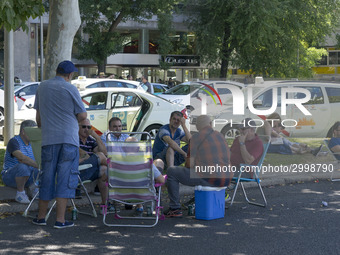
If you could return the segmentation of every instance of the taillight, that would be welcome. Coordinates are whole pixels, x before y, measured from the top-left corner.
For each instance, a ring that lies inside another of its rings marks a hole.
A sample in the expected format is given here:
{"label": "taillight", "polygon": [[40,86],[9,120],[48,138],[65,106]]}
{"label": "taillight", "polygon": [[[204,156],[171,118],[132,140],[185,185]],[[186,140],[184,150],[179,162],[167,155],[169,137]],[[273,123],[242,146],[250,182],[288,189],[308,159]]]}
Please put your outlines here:
{"label": "taillight", "polygon": [[188,119],[187,111],[185,107],[181,112],[182,113],[184,118],[187,119]]}

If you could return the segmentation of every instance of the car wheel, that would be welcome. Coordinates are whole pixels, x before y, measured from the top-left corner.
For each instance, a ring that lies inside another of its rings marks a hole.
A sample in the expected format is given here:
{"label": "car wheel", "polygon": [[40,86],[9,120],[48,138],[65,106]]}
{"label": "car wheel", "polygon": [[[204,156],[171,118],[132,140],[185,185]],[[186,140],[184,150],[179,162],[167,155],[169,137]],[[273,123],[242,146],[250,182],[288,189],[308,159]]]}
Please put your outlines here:
{"label": "car wheel", "polygon": [[225,126],[224,126],[221,131],[222,134],[225,138],[226,139],[234,138],[239,135],[240,135],[240,133],[238,129],[234,127],[230,127],[229,125]]}
{"label": "car wheel", "polygon": [[3,126],[4,124],[4,109],[2,108],[0,108],[0,126]]}
{"label": "car wheel", "polygon": [[[148,127],[144,130],[144,132],[148,132],[150,135],[152,140],[154,140],[158,132],[160,127],[162,126],[160,125],[152,125]],[[146,135],[142,135],[142,140],[146,140],[147,138],[147,136]]]}

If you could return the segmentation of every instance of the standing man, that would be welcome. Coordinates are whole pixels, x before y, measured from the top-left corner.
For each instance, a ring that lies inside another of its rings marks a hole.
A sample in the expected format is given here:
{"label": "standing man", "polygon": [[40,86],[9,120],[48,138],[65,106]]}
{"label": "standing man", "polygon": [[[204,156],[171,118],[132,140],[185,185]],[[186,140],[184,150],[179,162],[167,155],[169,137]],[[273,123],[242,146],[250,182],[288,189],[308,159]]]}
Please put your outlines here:
{"label": "standing man", "polygon": [[152,93],[152,90],[151,85],[148,81],[148,79],[144,76],[142,76],[142,80],[141,80],[143,88],[144,87],[148,89],[146,91],[150,93]]}
{"label": "standing man", "polygon": [[4,164],[2,174],[2,179],[5,185],[12,187],[17,189],[15,200],[20,203],[26,204],[31,203],[26,193],[24,188],[34,184],[34,179],[37,178],[38,172],[38,166],[35,160],[32,149],[29,139],[25,133],[24,128],[36,126],[35,122],[31,120],[26,120],[21,123],[19,135],[15,136],[9,140],[7,146],[4,160]]}
{"label": "standing man", "polygon": [[109,121],[109,130],[102,135],[101,138],[105,145],[106,145],[106,141],[107,135],[109,132],[118,132],[114,134],[110,134],[108,140],[111,141],[124,141],[130,136],[127,134],[121,133],[122,131],[122,123],[120,118],[116,117],[112,117]]}
{"label": "standing man", "polygon": [[78,123],[87,118],[87,114],[78,91],[76,87],[70,84],[74,73],[78,71],[71,61],[64,61],[58,64],[56,72],[56,77],[42,82],[37,89],[34,108],[37,110],[36,117],[38,126],[42,128],[42,170],[40,191],[39,210],[37,218],[33,219],[33,223],[37,225],[46,225],[45,217],[47,212],[49,200],[56,198],[57,206],[55,228],[63,228],[75,226],[73,222],[69,222],[65,220],[65,214],[68,198],[75,198],[75,192],[78,184],[79,146]]}
{"label": "standing man", "polygon": [[[180,146],[180,141],[189,142],[191,135],[185,123],[185,119],[182,113],[178,111],[172,112],[170,117],[169,124],[162,126],[156,136],[153,147],[153,159],[160,159],[166,162],[167,167],[177,166],[183,163],[187,155],[188,145],[185,145],[182,149]],[[182,126],[183,130],[180,129],[180,125]]]}

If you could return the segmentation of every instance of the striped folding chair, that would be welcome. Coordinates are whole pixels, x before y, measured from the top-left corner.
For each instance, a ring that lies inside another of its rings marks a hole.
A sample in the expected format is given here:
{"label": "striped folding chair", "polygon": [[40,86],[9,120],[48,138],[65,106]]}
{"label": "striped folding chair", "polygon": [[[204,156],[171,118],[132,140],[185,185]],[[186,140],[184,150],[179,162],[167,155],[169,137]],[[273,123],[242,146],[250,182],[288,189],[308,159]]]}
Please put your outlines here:
{"label": "striped folding chair", "polygon": [[[161,188],[160,186],[157,194],[155,187],[152,166],[153,162],[152,157],[151,136],[145,132],[132,132],[128,134],[142,135],[147,137],[147,140],[132,142],[109,141],[107,138],[108,166],[108,183],[109,187],[108,202],[113,203],[117,206],[119,204],[137,205],[138,204],[153,204],[147,216],[143,216],[123,215],[124,212],[115,211],[114,216],[110,218],[110,224],[108,217],[110,215],[107,211],[107,206],[103,206],[103,223],[108,226],[148,227],[152,227],[156,225],[160,217],[160,200]],[[108,137],[113,133],[107,133]],[[152,208],[155,203],[156,207]],[[152,222],[148,224],[151,220]]]}

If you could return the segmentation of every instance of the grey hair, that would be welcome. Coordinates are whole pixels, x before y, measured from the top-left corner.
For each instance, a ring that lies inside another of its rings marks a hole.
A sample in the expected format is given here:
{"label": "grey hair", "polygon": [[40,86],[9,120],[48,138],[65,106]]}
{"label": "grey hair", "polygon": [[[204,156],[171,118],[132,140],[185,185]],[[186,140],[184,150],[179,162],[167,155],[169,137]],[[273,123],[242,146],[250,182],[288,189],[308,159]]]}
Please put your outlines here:
{"label": "grey hair", "polygon": [[20,126],[20,133],[21,133],[23,132],[25,127],[33,127],[37,126],[36,122],[32,120],[26,120],[22,122]]}

